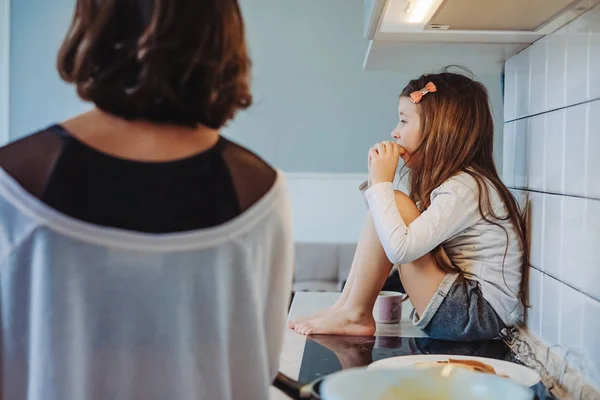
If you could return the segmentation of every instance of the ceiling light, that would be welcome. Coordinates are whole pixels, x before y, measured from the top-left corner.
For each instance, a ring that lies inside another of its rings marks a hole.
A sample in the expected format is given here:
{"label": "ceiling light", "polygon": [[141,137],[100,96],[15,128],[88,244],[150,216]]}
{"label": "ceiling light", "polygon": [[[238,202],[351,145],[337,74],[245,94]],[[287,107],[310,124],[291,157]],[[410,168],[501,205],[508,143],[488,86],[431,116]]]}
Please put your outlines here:
{"label": "ceiling light", "polygon": [[409,23],[423,23],[425,19],[431,13],[433,6],[438,2],[435,0],[412,0],[410,5],[408,8],[409,17],[408,20]]}

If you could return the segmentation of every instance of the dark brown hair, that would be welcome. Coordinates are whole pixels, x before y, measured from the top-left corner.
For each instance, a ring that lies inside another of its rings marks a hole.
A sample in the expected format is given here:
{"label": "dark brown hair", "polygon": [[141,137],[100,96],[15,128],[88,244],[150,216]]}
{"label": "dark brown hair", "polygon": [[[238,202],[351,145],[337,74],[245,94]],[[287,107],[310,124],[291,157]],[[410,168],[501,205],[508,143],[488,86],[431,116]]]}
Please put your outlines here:
{"label": "dark brown hair", "polygon": [[[513,224],[519,240],[523,254],[522,263],[522,276],[518,297],[524,305],[528,304],[527,300],[529,267],[529,257],[525,211],[520,210],[516,200],[500,178],[494,162],[493,149],[494,129],[488,94],[484,85],[462,74],[449,72],[447,67],[442,73],[426,74],[412,81],[403,89],[401,96],[409,97],[411,93],[425,87],[428,82],[433,82],[437,88],[437,92],[425,95],[418,104],[421,121],[422,141],[412,156],[417,158],[416,169],[409,173],[409,185],[410,195],[413,201],[420,201],[425,210],[430,204],[430,196],[433,190],[458,173],[463,172],[472,176],[477,183],[479,195],[479,211],[483,219],[503,229],[506,235],[507,241],[504,258],[506,258],[509,236],[506,230],[498,221],[509,221]],[[440,245],[432,253],[436,264],[445,272],[459,272],[462,276],[462,270],[451,263]],[[488,181],[494,187],[507,209],[507,215],[498,215],[491,207]]]}
{"label": "dark brown hair", "polygon": [[167,123],[195,127],[200,123],[216,130],[233,118],[237,110],[249,107],[252,101],[249,85],[250,61],[245,40],[244,23],[237,0],[77,0],[73,19],[58,56],[58,69],[63,80],[76,84],[78,94],[82,99],[93,102],[104,111],[129,120],[144,120],[156,123]]}

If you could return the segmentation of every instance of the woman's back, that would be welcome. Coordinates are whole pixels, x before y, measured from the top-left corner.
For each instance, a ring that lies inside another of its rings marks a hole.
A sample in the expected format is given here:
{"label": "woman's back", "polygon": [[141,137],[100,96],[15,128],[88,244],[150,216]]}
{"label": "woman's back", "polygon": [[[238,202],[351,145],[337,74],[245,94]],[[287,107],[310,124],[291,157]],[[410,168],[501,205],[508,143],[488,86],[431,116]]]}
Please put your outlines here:
{"label": "woman's back", "polygon": [[[177,141],[170,132],[160,132],[155,145],[145,151],[138,146],[128,152],[126,135],[133,135],[130,130],[111,127],[102,117],[92,116],[84,117],[87,123],[102,125],[105,132],[73,135],[60,125],[55,125],[0,149],[0,165],[30,193],[54,209],[80,220],[98,225],[151,233],[166,233],[193,230],[215,226],[233,219],[265,195],[275,181],[276,171],[255,154],[221,136],[202,138],[196,143],[188,143],[186,150],[170,149]],[[120,147],[120,151],[115,155],[110,143]],[[139,129],[134,123],[130,123],[132,130]],[[94,148],[82,140],[94,143]]]}
{"label": "woman's back", "polygon": [[0,149],[0,239],[1,373],[3,398],[36,400],[127,399],[265,399],[277,368],[291,286],[293,254],[289,204],[282,176],[253,153],[221,137],[218,132],[241,110],[251,106],[250,61],[247,53],[243,20],[237,0],[176,1],[172,0],[76,0],[72,22],[58,56],[58,71],[64,80],[75,85],[79,97],[96,105],[94,110],[44,130]]}
{"label": "woman's back", "polygon": [[267,398],[268,385],[276,372],[281,342],[281,328],[284,323],[291,279],[291,243],[285,187],[280,176],[265,197],[237,218],[222,226],[187,233],[152,235],[94,226],[68,217],[44,205],[26,192],[4,171],[0,171],[0,270],[2,317],[3,390],[5,398],[64,399],[146,398],[210,399]]}

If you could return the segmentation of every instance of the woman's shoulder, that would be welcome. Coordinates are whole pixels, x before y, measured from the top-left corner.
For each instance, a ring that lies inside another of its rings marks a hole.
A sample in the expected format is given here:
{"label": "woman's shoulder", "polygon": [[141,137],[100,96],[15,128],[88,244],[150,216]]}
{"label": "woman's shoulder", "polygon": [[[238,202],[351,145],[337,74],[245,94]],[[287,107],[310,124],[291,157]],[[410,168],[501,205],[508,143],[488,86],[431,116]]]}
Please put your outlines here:
{"label": "woman's shoulder", "polygon": [[33,232],[38,225],[38,221],[31,214],[24,211],[26,208],[21,199],[31,197],[24,192],[18,182],[3,169],[0,166],[0,262],[20,243]]}
{"label": "woman's shoulder", "polygon": [[222,155],[229,171],[242,211],[247,209],[257,202],[264,196],[277,184],[278,178],[278,171],[258,155],[245,147],[238,144],[226,138]]}
{"label": "woman's shoulder", "polygon": [[217,246],[232,240],[239,243],[253,238],[258,241],[269,240],[274,231],[272,227],[278,227],[291,222],[291,209],[284,176],[280,170],[276,170],[276,179],[270,190],[246,211],[224,224],[216,227],[185,232],[154,236],[138,232],[103,227],[78,220],[48,206],[30,194],[12,177],[0,167],[0,261],[9,253],[40,228],[61,237],[68,237],[76,241],[104,246],[137,249],[162,248],[169,252],[172,248],[194,250]]}
{"label": "woman's shoulder", "polygon": [[244,146],[237,143],[229,138],[222,136],[222,139],[224,143],[224,152],[228,160],[235,165],[243,168],[249,172],[247,173],[268,173],[274,179],[277,171],[263,158],[251,150]]}
{"label": "woman's shoulder", "polygon": [[0,167],[10,176],[14,179],[29,192],[35,196],[39,196],[53,167],[55,161],[62,150],[64,142],[63,138],[52,126],[40,130],[36,132],[18,139],[5,146],[0,148]]}

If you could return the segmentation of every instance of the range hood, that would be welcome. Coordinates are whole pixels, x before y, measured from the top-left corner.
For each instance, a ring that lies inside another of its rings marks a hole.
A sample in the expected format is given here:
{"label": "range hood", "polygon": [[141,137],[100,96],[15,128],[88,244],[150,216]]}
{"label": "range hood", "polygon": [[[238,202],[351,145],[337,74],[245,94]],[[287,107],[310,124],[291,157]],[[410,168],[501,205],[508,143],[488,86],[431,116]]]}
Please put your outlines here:
{"label": "range hood", "polygon": [[[442,27],[449,30],[482,30],[537,32],[566,11],[574,7],[576,0],[505,0],[501,1],[493,0],[447,0],[442,2],[433,15],[426,23],[425,27],[429,29],[436,27]],[[419,0],[409,2],[409,7],[417,7],[410,4],[415,2],[419,5]]]}
{"label": "range hood", "polygon": [[[365,62],[365,69],[383,69],[382,55],[391,55],[395,61],[406,60],[419,51],[431,61],[439,60],[439,64],[450,64],[465,59],[479,61],[493,65],[501,63],[542,37],[556,30],[600,3],[600,0],[364,0],[365,17],[364,34],[371,41]],[[394,58],[393,51],[400,53]]]}

